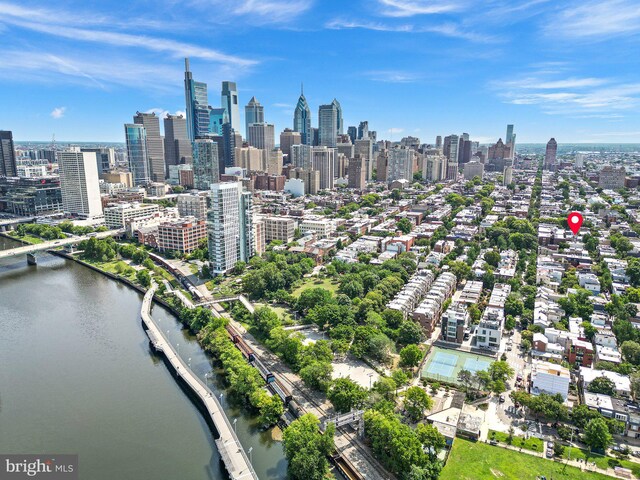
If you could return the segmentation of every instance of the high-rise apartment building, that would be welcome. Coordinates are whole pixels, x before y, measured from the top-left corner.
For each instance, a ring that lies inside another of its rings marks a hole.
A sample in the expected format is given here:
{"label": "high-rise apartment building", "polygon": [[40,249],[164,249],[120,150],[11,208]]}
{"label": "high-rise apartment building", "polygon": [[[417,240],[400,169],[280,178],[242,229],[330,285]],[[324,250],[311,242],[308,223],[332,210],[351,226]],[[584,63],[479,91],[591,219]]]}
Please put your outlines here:
{"label": "high-rise apartment building", "polygon": [[151,179],[155,182],[162,182],[166,179],[163,141],[161,136],[159,119],[155,113],[145,113],[137,112],[133,118],[134,124],[143,125],[146,131],[147,143],[147,150]]}
{"label": "high-rise apartment building", "polygon": [[366,163],[364,159],[359,156],[349,159],[348,172],[348,188],[351,188],[361,190],[365,188],[366,184]]}
{"label": "high-rise apartment building", "polygon": [[319,187],[321,190],[334,188],[334,169],[336,150],[333,148],[329,148],[325,146],[319,146],[317,147],[312,147],[311,152],[311,163],[312,169],[320,172],[320,183]]}
{"label": "high-rise apartment building", "polygon": [[[381,150],[377,153],[376,160],[376,181],[381,182],[386,182],[388,169],[389,150],[385,148]],[[365,177],[366,175],[367,164],[372,162],[367,162],[365,158]]]}
{"label": "high-rise apartment building", "polygon": [[394,181],[404,179],[412,182],[414,157],[414,151],[406,148],[395,148],[390,150],[389,150],[387,171],[387,175],[386,179],[387,183],[391,183]]}
{"label": "high-rise apartment building", "polygon": [[452,180],[456,178],[458,171],[458,155],[459,139],[458,135],[451,135],[444,138],[443,151],[443,155],[447,157],[446,176],[446,180]]}
{"label": "high-rise apartment building", "polygon": [[168,115],[164,119],[164,145],[166,170],[168,173],[170,165],[177,165],[187,163],[191,163],[192,153],[192,149],[191,142],[188,137],[187,128],[187,120],[181,115]]}
{"label": "high-rise apartment building", "polygon": [[249,145],[258,148],[268,151],[275,149],[275,132],[273,124],[263,123],[252,123],[247,125],[247,141]]}
{"label": "high-rise apartment building", "polygon": [[135,124],[125,124],[125,133],[127,153],[129,169],[132,174],[134,186],[145,185],[152,181],[149,164],[147,148],[147,141],[146,130],[143,125]]}
{"label": "high-rise apartment building", "polygon": [[233,129],[230,123],[222,124],[224,149],[224,166],[227,167],[235,166],[235,152],[237,147],[242,147],[243,143],[241,134],[237,131]]}
{"label": "high-rise apartment building", "polygon": [[240,131],[240,121],[237,86],[235,82],[222,81],[221,104],[226,110],[229,118],[229,122],[234,130],[239,133]]}
{"label": "high-rise apartment building", "polygon": [[294,113],[293,130],[300,133],[302,137],[302,143],[306,145],[313,145],[313,135],[311,127],[311,112],[303,93],[301,90],[301,94],[298,100]]}
{"label": "high-rise apartment building", "polygon": [[208,101],[207,84],[203,82],[198,82],[194,80],[189,65],[189,59],[185,57],[185,94],[186,112],[187,134],[189,140],[206,135],[209,131],[209,116]]}
{"label": "high-rise apartment building", "polygon": [[435,148],[440,149],[438,148],[442,148],[442,136],[438,135],[439,136],[436,136]]}
{"label": "high-rise apartment building", "polygon": [[103,212],[101,200],[96,156],[95,152],[59,152],[58,157],[63,209],[65,214],[86,219],[91,219],[102,216]]}
{"label": "high-rise apartment building", "polygon": [[277,148],[270,150],[263,150],[263,155],[266,156],[265,162],[266,166],[266,172],[271,175],[281,175],[283,167],[283,154],[281,150]]}
{"label": "high-rise apartment building", "polygon": [[447,158],[443,155],[427,155],[423,164],[423,179],[434,182],[438,182],[446,179],[447,169]]}
{"label": "high-rise apartment building", "polygon": [[342,135],[344,127],[342,109],[340,103],[334,98],[333,102],[332,100],[332,105],[334,105],[336,109],[337,115],[337,135]]}
{"label": "high-rise apartment building", "polygon": [[608,165],[602,168],[599,173],[598,182],[599,187],[603,189],[610,189],[612,190],[624,188],[625,184],[626,171],[624,165],[618,168]]}
{"label": "high-rise apartment building", "polygon": [[252,223],[252,193],[243,191],[241,182],[212,183],[210,192],[211,206],[207,216],[209,258],[212,272],[216,275],[224,274],[234,267],[240,260],[246,262],[254,255],[254,242],[253,237],[254,231]]}
{"label": "high-rise apartment building", "polygon": [[246,135],[249,139],[249,129],[250,125],[255,123],[260,124],[265,122],[264,117],[264,108],[257,100],[254,95],[249,102],[245,107],[245,117]]}
{"label": "high-rise apartment building", "polygon": [[309,195],[313,195],[317,194],[320,189],[320,172],[316,170],[307,170],[300,168],[294,168],[289,171],[289,178],[294,179],[302,179],[304,186],[304,194]]}
{"label": "high-rise apartment building", "polygon": [[513,167],[512,165],[508,165],[504,167],[503,174],[503,185],[508,186],[506,185],[510,185],[513,181]]}
{"label": "high-rise apartment building", "polygon": [[369,137],[368,121],[361,121],[359,124],[358,128],[358,132],[357,139],[368,139]]}
{"label": "high-rise apartment building", "polygon": [[237,147],[235,150],[235,167],[239,167],[247,170],[248,171],[262,172],[266,170],[266,159],[263,150],[250,146],[248,147]]}
{"label": "high-rise apartment building", "polygon": [[513,135],[514,125],[512,124],[508,124],[506,133],[505,142],[508,144],[512,143],[513,137],[512,139]]}
{"label": "high-rise apartment building", "polygon": [[300,132],[296,132],[288,128],[284,128],[286,129],[280,134],[280,148],[283,154],[288,156],[290,164],[291,162],[291,147],[294,145],[298,145],[302,143],[302,137]]}
{"label": "high-rise apartment building", "polygon": [[230,122],[225,108],[213,108],[209,107],[209,122],[208,133],[211,135],[223,135],[223,125]]}
{"label": "high-rise apartment building", "polygon": [[4,131],[0,130],[0,176],[13,177],[17,177],[17,166],[14,143],[12,133],[11,131]]}
{"label": "high-rise apartment building", "polygon": [[547,144],[545,153],[544,164],[546,170],[556,170],[557,143],[555,138],[551,138]]}
{"label": "high-rise apartment building", "polygon": [[193,143],[193,171],[195,188],[201,190],[210,190],[211,184],[219,182],[219,160],[217,143],[209,139],[196,139]]}
{"label": "high-rise apartment building", "polygon": [[335,147],[337,142],[338,122],[338,112],[335,102],[327,105],[321,105],[319,108],[319,146]]}
{"label": "high-rise apartment building", "polygon": [[[354,155],[359,155],[365,159],[366,165],[366,177],[367,181],[372,180],[373,166],[373,141],[368,138],[363,138],[356,141],[354,147]],[[360,123],[366,123],[365,121]]]}
{"label": "high-rise apartment building", "polygon": [[301,168],[305,170],[311,170],[311,151],[312,147],[308,145],[293,145],[291,148],[291,153],[290,157],[292,165],[297,168]]}
{"label": "high-rise apartment building", "polygon": [[465,164],[463,168],[463,175],[465,180],[471,180],[476,176],[482,179],[484,172],[484,164],[477,161],[472,161]]}

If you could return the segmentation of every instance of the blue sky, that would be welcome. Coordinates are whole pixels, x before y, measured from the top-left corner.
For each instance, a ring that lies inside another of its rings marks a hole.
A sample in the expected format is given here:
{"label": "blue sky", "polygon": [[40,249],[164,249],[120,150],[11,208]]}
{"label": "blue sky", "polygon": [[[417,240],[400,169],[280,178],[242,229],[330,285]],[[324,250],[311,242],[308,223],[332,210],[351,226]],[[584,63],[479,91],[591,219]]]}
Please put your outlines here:
{"label": "blue sky", "polygon": [[124,141],[123,126],[137,111],[184,112],[183,57],[190,56],[195,79],[209,83],[209,102],[217,107],[221,80],[237,81],[242,108],[254,94],[264,106],[266,120],[275,124],[277,133],[290,125],[301,82],[312,110],[312,124],[317,126],[317,107],[336,98],[341,102],[346,126],[368,119],[370,128],[378,131],[378,138],[397,140],[408,134],[433,143],[435,135],[467,132],[475,139],[487,143],[505,135],[506,123],[514,123],[519,142],[545,142],[553,135],[560,142],[640,142],[640,3],[636,0],[205,0],[135,0],[131,1],[63,0],[55,2],[27,0],[0,1],[0,129],[12,129],[17,140],[49,140],[54,132],[58,140]]}

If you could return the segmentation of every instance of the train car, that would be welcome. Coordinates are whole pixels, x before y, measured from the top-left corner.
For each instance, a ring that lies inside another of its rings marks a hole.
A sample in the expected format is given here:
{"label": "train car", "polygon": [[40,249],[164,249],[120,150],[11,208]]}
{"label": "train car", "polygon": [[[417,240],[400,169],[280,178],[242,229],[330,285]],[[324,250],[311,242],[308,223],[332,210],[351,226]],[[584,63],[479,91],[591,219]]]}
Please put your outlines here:
{"label": "train car", "polygon": [[255,355],[252,349],[249,348],[244,342],[240,341],[236,343],[236,347],[240,350],[243,355],[249,362],[253,362],[255,358]]}
{"label": "train car", "polygon": [[255,368],[257,368],[260,374],[265,381],[265,382],[269,384],[275,381],[275,377],[271,371],[256,357],[253,362]]}
{"label": "train car", "polygon": [[294,400],[293,399],[289,401],[288,405],[288,409],[291,414],[297,419],[305,413],[303,408]]}
{"label": "train car", "polygon": [[241,339],[242,340],[240,335],[238,331],[233,327],[229,324],[228,324],[226,328],[229,335],[234,343],[238,343]]}
{"label": "train car", "polygon": [[292,400],[292,396],[290,392],[278,381],[275,378],[274,381],[269,384],[269,388],[271,388],[273,392],[279,396],[283,402],[284,406],[288,406]]}
{"label": "train car", "polygon": [[339,471],[349,480],[365,480],[365,478],[353,465],[346,457],[338,453],[331,456],[331,460]]}

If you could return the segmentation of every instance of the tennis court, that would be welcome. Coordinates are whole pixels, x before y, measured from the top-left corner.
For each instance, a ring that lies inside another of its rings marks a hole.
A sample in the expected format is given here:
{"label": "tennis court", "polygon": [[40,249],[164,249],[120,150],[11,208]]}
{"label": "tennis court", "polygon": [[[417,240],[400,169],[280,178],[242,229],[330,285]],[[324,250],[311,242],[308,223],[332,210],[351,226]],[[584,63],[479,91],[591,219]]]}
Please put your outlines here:
{"label": "tennis court", "polygon": [[433,347],[429,359],[428,359],[422,372],[422,376],[428,378],[451,383],[458,383],[457,376],[459,372],[464,369],[473,373],[488,369],[490,364],[494,361],[492,358],[472,353],[461,351],[443,349],[438,347]]}

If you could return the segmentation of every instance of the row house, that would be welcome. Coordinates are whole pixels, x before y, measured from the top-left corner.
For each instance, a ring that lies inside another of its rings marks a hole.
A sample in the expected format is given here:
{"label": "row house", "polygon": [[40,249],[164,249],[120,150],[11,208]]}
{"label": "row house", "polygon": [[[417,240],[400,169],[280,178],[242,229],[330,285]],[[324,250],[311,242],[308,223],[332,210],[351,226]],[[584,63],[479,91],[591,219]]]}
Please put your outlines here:
{"label": "row house", "polygon": [[426,296],[413,313],[413,319],[420,324],[430,336],[441,315],[444,302],[451,297],[456,287],[457,280],[455,275],[449,272],[443,272],[432,285]]}

